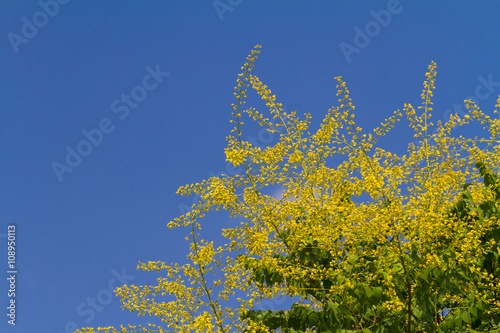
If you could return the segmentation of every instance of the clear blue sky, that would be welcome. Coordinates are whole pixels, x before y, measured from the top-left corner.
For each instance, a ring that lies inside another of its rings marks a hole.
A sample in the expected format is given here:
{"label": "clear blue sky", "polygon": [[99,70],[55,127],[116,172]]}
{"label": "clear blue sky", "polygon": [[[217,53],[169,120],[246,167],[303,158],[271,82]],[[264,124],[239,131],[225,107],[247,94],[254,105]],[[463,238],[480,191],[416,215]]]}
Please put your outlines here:
{"label": "clear blue sky", "polygon": [[[184,240],[185,230],[167,230],[166,224],[181,213],[181,208],[192,200],[175,195],[178,186],[198,181],[227,169],[223,151],[229,130],[233,87],[244,58],[257,43],[264,47],[254,70],[289,110],[312,113],[314,129],[331,106],[336,104],[335,76],[342,75],[350,89],[360,126],[370,130],[407,102],[418,105],[427,67],[433,59],[437,64],[434,120],[443,119],[454,107],[458,110],[465,98],[475,97],[484,111],[491,114],[500,90],[500,3],[481,1],[276,1],[224,0],[214,1],[40,1],[0,1],[0,189],[0,282],[0,332],[60,333],[73,326],[104,326],[148,321],[120,309],[119,299],[108,297],[115,285],[125,283],[155,283],[156,274],[136,271],[137,261],[159,260],[184,263],[187,244]],[[7,226],[16,225],[16,326],[7,324]],[[412,133],[403,121],[381,145],[402,154]],[[206,226],[215,235],[228,221],[226,214],[208,216]],[[247,134],[263,146],[270,140],[252,126]]]}

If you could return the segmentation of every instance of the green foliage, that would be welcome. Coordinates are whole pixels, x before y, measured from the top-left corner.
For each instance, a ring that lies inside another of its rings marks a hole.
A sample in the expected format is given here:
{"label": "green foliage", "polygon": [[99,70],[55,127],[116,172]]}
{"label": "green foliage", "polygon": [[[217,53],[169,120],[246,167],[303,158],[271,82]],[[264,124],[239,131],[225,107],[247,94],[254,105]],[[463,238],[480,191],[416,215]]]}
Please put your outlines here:
{"label": "green foliage", "polygon": [[[342,284],[354,270],[366,270],[373,274],[377,273],[376,261],[380,258],[363,256],[364,268],[355,265],[362,258],[349,250],[345,251],[343,270],[342,275],[317,281],[302,278],[286,279],[280,272],[283,266],[295,265],[322,270],[337,268],[340,263],[335,263],[326,248],[310,237],[305,237],[302,241],[302,246],[291,252],[290,256],[276,256],[280,265],[273,267],[266,267],[248,257],[240,256],[246,268],[252,270],[254,283],[271,286],[285,282],[291,288],[300,290],[303,297],[312,296],[322,304],[322,308],[315,309],[294,303],[289,311],[250,310],[241,318],[263,323],[271,332],[279,329],[284,332],[303,332],[307,329],[312,329],[318,332],[402,332],[406,324],[404,318],[393,317],[383,311],[380,304],[387,299],[383,296],[383,287],[372,283],[357,282],[347,295],[353,303],[351,309],[341,304],[329,292],[332,286]],[[463,332],[465,326],[471,332],[479,332],[495,330],[500,323],[497,298],[498,289],[496,280],[500,277],[500,252],[492,250],[477,256],[473,267],[459,262],[457,255],[457,249],[450,246],[450,242],[442,242],[443,246],[438,256],[446,265],[444,269],[437,266],[427,266],[416,279],[413,302],[416,308],[412,314],[413,323],[420,328],[419,332]],[[466,189],[473,184],[468,183],[464,185],[460,200],[449,210],[447,218],[479,223],[494,216],[500,218],[500,189],[497,176],[479,161],[476,165],[486,187],[482,190],[494,195],[495,200],[487,200],[475,206],[471,193]],[[492,294],[486,294],[496,302],[489,302],[471,297],[464,287],[472,282],[475,289],[493,285]],[[481,238],[481,248],[488,248],[488,243],[494,240],[493,244],[500,244],[500,227],[498,226],[485,231]],[[395,271],[403,272],[403,268],[391,252],[381,254],[387,258],[387,262],[393,262]],[[352,329],[356,323],[361,323],[360,318],[374,318],[367,328]],[[410,252],[409,263],[417,264],[420,258],[414,246]],[[375,243],[365,242],[359,244],[360,248],[377,247]],[[475,281],[478,275],[470,269],[479,269],[480,276],[487,277]],[[405,279],[399,279],[397,285],[405,286]],[[441,300],[448,295],[454,295],[455,299]],[[398,291],[407,296],[403,287]],[[387,200],[383,206],[391,205]],[[284,238],[289,238],[289,232]]]}

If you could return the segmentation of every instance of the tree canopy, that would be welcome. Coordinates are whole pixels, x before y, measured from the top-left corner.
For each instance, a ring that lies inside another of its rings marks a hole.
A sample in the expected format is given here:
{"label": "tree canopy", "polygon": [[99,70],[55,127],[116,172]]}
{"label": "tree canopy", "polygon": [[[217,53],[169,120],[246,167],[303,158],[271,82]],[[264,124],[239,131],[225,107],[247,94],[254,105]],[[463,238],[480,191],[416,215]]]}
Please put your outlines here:
{"label": "tree canopy", "polygon": [[[161,319],[163,326],[83,329],[79,332],[269,332],[500,332],[500,237],[499,213],[500,187],[497,175],[500,164],[499,120],[490,118],[472,101],[466,101],[469,113],[462,118],[455,113],[444,123],[432,124],[431,118],[436,65],[433,61],[429,66],[421,96],[422,104],[415,109],[411,104],[404,104],[403,111],[397,110],[372,131],[365,131],[354,122],[354,108],[346,83],[336,76],[338,105],[329,109],[317,131],[310,130],[310,113],[299,119],[296,112],[286,112],[268,87],[252,72],[261,48],[258,44],[247,58],[237,79],[232,117],[233,129],[227,139],[226,158],[236,167],[242,167],[242,172],[234,176],[223,175],[180,187],[178,193],[182,195],[198,195],[200,199],[191,210],[167,224],[171,228],[186,226],[190,228],[190,250],[186,264],[155,262],[140,263],[138,269],[163,272],[155,286],[123,286],[115,290],[125,308],[142,315],[154,315]],[[404,114],[418,142],[408,144],[406,154],[401,156],[381,148],[377,141],[390,131]],[[202,238],[203,218],[208,212],[226,210],[236,222],[233,227],[221,230],[226,242],[220,244]],[[242,139],[245,116],[279,137],[276,143],[262,148]],[[471,138],[452,136],[452,129],[478,121],[484,129],[484,136]],[[276,311],[256,310],[260,301],[285,296],[294,304],[289,308]],[[267,111],[245,106],[248,89],[254,90],[264,101]],[[273,196],[270,188],[283,188],[281,196]],[[437,132],[430,134],[432,126],[437,126]]]}

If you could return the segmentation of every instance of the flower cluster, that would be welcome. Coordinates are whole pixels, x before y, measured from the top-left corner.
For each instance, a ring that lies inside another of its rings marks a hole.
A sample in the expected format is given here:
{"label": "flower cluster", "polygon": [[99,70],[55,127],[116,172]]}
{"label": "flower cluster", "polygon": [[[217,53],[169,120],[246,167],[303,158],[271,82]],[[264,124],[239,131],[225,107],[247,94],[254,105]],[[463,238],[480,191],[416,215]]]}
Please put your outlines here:
{"label": "flower cluster", "polygon": [[[397,110],[370,133],[364,132],[354,121],[354,106],[345,82],[336,76],[339,106],[331,107],[319,128],[311,135],[309,113],[301,120],[295,112],[284,112],[275,95],[252,71],[261,48],[258,44],[248,57],[237,80],[232,122],[234,126],[225,151],[227,160],[236,166],[243,166],[244,173],[233,176],[224,175],[181,187],[178,192],[182,195],[200,194],[200,200],[191,211],[169,223],[169,227],[190,226],[188,264],[182,265],[159,262],[140,263],[141,269],[165,273],[156,286],[124,286],[116,290],[126,308],[141,315],[154,315],[177,332],[218,332],[275,330],[302,331],[407,331],[451,331],[463,324],[485,331],[500,320],[500,259],[500,228],[496,206],[498,183],[493,176],[499,172],[500,161],[499,119],[492,120],[470,100],[467,105],[470,113],[462,119],[455,113],[445,124],[437,123],[438,131],[430,136],[432,102],[437,66],[432,62],[426,75],[419,115],[411,104],[405,104],[403,110],[419,144],[410,143],[404,155],[395,154],[378,146],[378,139],[388,134],[404,114]],[[227,211],[241,222],[221,232],[227,241],[217,246],[199,236],[205,226],[200,222],[207,212],[221,209]],[[279,134],[279,141],[263,150],[242,139],[243,114],[269,131]],[[452,127],[466,125],[473,121],[481,123],[486,131],[482,139],[450,136]],[[255,311],[255,307],[263,300],[285,295],[294,303],[288,311]],[[254,90],[263,99],[267,112],[244,107],[248,89]],[[134,327],[118,331],[112,328],[84,329],[80,332],[134,332]],[[284,189],[280,198],[272,196],[270,189],[276,186]],[[148,332],[165,332],[163,328],[149,327]],[[342,162],[332,165],[331,157]]]}

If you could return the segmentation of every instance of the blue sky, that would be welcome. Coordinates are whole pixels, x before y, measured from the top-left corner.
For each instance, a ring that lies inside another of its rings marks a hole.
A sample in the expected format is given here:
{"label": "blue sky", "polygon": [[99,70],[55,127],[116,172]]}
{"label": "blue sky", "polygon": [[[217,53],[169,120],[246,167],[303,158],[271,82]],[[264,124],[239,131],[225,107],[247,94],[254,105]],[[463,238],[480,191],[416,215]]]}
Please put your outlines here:
{"label": "blue sky", "polygon": [[[0,260],[4,278],[0,280],[0,332],[61,333],[76,327],[143,323],[147,320],[121,310],[119,299],[109,296],[116,285],[154,283],[158,274],[137,272],[137,261],[184,262],[187,249],[184,229],[170,230],[165,226],[193,201],[175,194],[178,187],[227,170],[223,148],[231,127],[229,122],[235,81],[247,54],[258,43],[263,47],[254,71],[273,91],[289,111],[311,112],[313,131],[336,100],[335,76],[344,76],[356,108],[356,121],[368,131],[408,103],[419,105],[424,76],[431,61],[438,63],[433,120],[444,120],[452,110],[460,111],[464,99],[475,98],[484,112],[491,114],[500,91],[500,19],[500,4],[493,2],[439,1],[251,1],[247,0],[167,1],[40,1],[0,1],[0,136]],[[16,225],[16,326],[8,325],[7,227]],[[379,144],[383,147],[402,154],[412,135],[406,122],[400,122],[395,130]],[[206,218],[207,234],[218,235],[222,226],[231,223],[224,213]],[[245,136],[264,146],[276,140],[250,125]],[[280,307],[278,300],[267,307]]]}

